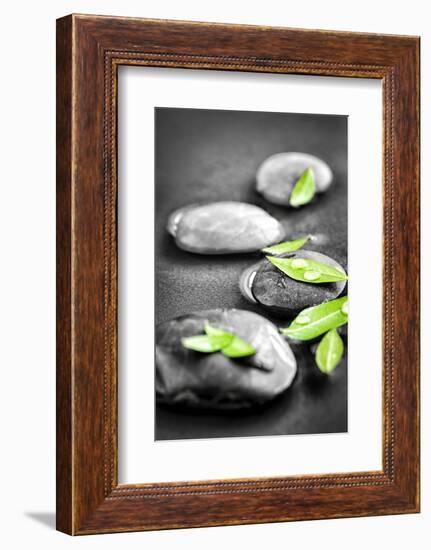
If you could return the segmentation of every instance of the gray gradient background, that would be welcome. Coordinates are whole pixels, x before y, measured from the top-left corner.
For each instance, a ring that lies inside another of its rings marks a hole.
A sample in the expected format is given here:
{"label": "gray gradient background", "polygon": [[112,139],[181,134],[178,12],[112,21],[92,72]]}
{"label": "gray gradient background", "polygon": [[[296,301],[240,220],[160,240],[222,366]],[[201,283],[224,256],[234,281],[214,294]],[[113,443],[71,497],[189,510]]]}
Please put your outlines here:
{"label": "gray gradient background", "polygon": [[[225,200],[237,200],[259,205],[282,222],[290,238],[310,233],[317,238],[306,248],[328,254],[347,268],[347,116],[164,108],[156,108],[155,138],[156,142],[155,167],[156,200],[155,235],[156,264],[155,313],[156,323],[197,310],[213,308],[240,308],[259,312],[281,326],[286,326],[290,322],[270,317],[259,308],[246,301],[239,292],[238,279],[243,270],[262,257],[258,254],[211,256],[196,255],[177,249],[173,239],[166,231],[166,221],[172,210],[192,203]],[[339,366],[329,377],[318,372],[309,342],[292,346],[298,362],[298,373],[291,387],[281,396],[266,406],[256,410],[224,414],[199,411],[179,410],[156,406],[155,435],[156,440],[174,439],[347,432],[347,352]],[[335,174],[335,182],[326,194],[318,196],[312,204],[297,210],[276,206],[265,201],[255,190],[256,169],[267,156],[284,151],[304,152],[318,156],[327,162]]]}

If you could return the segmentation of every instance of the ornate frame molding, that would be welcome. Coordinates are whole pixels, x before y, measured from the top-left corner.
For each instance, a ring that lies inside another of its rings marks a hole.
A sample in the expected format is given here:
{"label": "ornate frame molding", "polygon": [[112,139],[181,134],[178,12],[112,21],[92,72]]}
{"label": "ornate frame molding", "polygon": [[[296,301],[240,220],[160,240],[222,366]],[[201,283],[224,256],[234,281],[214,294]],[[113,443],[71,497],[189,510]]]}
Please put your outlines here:
{"label": "ornate frame molding", "polygon": [[[419,43],[418,38],[329,32],[87,16],[71,16],[58,20],[58,112],[57,125],[58,254],[57,523],[60,530],[72,534],[305,519],[413,512],[419,510],[419,421],[419,188]],[[117,71],[119,65],[129,65],[341,76],[382,79],[383,85],[384,120],[384,201],[383,414],[383,471],[200,482],[118,485],[117,468],[117,244],[116,220],[117,172]]]}

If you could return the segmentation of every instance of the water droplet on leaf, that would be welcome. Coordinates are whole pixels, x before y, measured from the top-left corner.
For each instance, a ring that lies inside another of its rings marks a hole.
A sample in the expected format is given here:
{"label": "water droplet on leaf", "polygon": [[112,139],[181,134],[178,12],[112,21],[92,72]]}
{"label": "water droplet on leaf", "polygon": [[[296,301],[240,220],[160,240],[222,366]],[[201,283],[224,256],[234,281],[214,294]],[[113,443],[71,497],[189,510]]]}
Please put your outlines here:
{"label": "water droplet on leaf", "polygon": [[297,323],[300,325],[304,325],[310,322],[310,317],[306,315],[302,315],[296,319],[296,323]]}
{"label": "water droplet on leaf", "polygon": [[298,259],[293,259],[291,264],[293,268],[304,268],[308,266],[308,261],[300,258],[296,258]]}
{"label": "water droplet on leaf", "polygon": [[309,280],[307,281],[312,281],[316,280],[320,277],[320,273],[316,271],[306,271],[304,274],[304,279]]}

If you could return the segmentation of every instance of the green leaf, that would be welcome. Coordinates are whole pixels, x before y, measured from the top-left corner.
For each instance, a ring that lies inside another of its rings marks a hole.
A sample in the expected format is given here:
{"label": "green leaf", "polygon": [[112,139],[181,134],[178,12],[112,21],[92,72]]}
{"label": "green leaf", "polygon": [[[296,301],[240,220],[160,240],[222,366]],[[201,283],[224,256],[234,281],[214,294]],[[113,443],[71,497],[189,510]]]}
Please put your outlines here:
{"label": "green leaf", "polygon": [[348,279],[347,275],[341,270],[320,262],[302,258],[279,258],[266,256],[267,260],[271,262],[276,267],[286,275],[295,280],[309,283],[318,284],[332,282],[344,281]]}
{"label": "green leaf", "polygon": [[218,351],[230,344],[233,338],[233,334],[224,330],[212,326],[205,320],[205,332],[208,337],[211,341],[215,348],[218,346]]}
{"label": "green leaf", "polygon": [[210,325],[208,321],[206,321],[204,327],[205,332],[208,336],[212,337],[229,336],[231,339],[233,336],[231,333]]}
{"label": "green leaf", "polygon": [[211,353],[221,351],[225,355],[232,358],[240,358],[256,354],[256,349],[239,337],[231,333],[210,325],[207,321],[205,323],[204,329],[206,334],[182,338],[182,344],[185,348],[203,353]]}
{"label": "green leaf", "polygon": [[242,339],[237,336],[233,336],[232,340],[227,346],[222,348],[222,353],[227,356],[231,358],[238,358],[250,356],[256,354],[256,349]]}
{"label": "green leaf", "polygon": [[319,344],[316,351],[316,362],[318,367],[322,373],[328,374],[336,368],[342,357],[344,349],[343,341],[339,335],[336,329],[331,329],[322,339]]}
{"label": "green leaf", "polygon": [[206,335],[195,335],[197,336],[186,337],[181,339],[182,345],[187,349],[203,353],[212,353],[220,350],[221,347],[219,342]]}
{"label": "green leaf", "polygon": [[282,334],[296,340],[311,340],[332,329],[342,326],[348,322],[347,306],[346,306],[348,298],[345,296],[303,310],[294,320],[289,327],[280,330]]}
{"label": "green leaf", "polygon": [[218,349],[217,351],[229,345],[234,337],[234,335],[228,332],[218,328],[211,326],[206,320],[204,328],[206,334],[216,348],[218,345]]}
{"label": "green leaf", "polygon": [[296,182],[290,195],[289,204],[294,207],[298,207],[309,203],[313,198],[315,194],[315,180],[314,173],[311,167],[304,171],[300,177]]}
{"label": "green leaf", "polygon": [[310,236],[306,236],[295,240],[283,242],[270,247],[267,247],[263,249],[262,248],[262,252],[272,255],[277,255],[275,256],[281,255],[298,250],[300,248],[310,239]]}

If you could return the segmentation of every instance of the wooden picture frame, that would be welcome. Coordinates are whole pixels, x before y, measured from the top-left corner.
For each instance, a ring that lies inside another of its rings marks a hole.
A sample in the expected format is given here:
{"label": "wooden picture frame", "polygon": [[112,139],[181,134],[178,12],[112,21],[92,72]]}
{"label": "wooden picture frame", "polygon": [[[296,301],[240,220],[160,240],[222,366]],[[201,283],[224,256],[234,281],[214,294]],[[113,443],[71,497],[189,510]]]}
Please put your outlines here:
{"label": "wooden picture frame", "polygon": [[[419,512],[419,38],[415,37],[108,17],[72,15],[57,20],[57,529],[71,535],[82,534],[285,521]],[[383,470],[377,471],[251,479],[133,485],[119,485],[117,474],[117,257],[116,224],[117,170],[117,70],[120,65],[206,69],[381,79],[383,86],[384,277],[383,286]]]}

